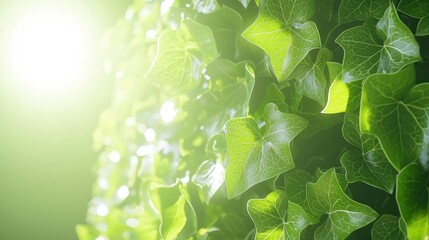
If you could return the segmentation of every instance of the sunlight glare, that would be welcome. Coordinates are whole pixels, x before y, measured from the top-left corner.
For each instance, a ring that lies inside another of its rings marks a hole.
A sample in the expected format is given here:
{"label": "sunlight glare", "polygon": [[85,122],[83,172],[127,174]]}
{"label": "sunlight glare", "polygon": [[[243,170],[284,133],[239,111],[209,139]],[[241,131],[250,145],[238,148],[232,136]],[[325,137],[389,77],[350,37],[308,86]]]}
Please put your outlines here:
{"label": "sunlight glare", "polygon": [[32,92],[36,92],[45,95],[58,95],[63,94],[69,90],[81,80],[86,69],[89,47],[87,35],[84,29],[84,24],[79,22],[79,19],[66,11],[62,11],[58,9],[42,8],[44,9],[35,9],[29,13],[24,15],[18,22],[11,34],[9,48],[9,54],[11,69],[15,77]]}

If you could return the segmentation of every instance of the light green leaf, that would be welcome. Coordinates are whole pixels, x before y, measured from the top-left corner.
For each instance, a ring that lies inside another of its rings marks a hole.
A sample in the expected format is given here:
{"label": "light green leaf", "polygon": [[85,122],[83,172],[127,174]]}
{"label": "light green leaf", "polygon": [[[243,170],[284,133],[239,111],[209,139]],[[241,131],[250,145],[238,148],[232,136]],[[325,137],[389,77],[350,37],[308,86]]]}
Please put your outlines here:
{"label": "light green leaf", "polygon": [[211,13],[215,11],[220,7],[219,3],[215,0],[192,0],[194,7],[194,8],[197,12],[204,13],[204,14]]}
{"label": "light green leaf", "polygon": [[371,236],[373,240],[405,240],[407,239],[401,231],[400,228],[400,218],[396,216],[390,215],[383,215],[376,221],[373,227],[371,232]]}
{"label": "light green leaf", "polygon": [[420,160],[423,165],[428,166],[429,142],[429,83],[420,84],[413,87],[415,80],[415,75],[414,68],[410,66],[394,74],[378,74],[368,77],[363,85],[360,115],[360,126],[362,132],[375,135],[379,138],[381,145],[389,160],[398,171],[413,161]]}
{"label": "light green leaf", "polygon": [[160,229],[163,239],[167,240],[171,240],[176,239],[177,235],[181,232],[185,225],[187,220],[185,210],[185,205],[186,201],[184,196],[180,196],[176,202],[162,211],[162,219]]}
{"label": "light green leaf", "polygon": [[354,201],[347,196],[342,189],[336,177],[335,171],[332,167],[320,177],[316,183],[307,183],[307,196],[310,209],[316,215],[321,216],[324,214],[328,214],[326,221],[315,231],[314,236],[315,239],[344,239],[354,231],[368,224],[376,219],[378,215],[374,210],[367,206]]}
{"label": "light green leaf", "polygon": [[282,81],[286,79],[304,58],[310,50],[321,47],[319,32],[315,23],[308,20],[314,15],[316,8],[315,0],[293,1],[295,0],[261,0],[259,3],[260,11],[257,19],[241,34],[245,39],[261,48],[266,52],[270,59],[272,68],[278,80]]}
{"label": "light green leaf", "polygon": [[342,0],[339,9],[339,18],[340,22],[344,23],[345,22],[349,22],[355,20],[365,20],[373,17],[377,18],[381,18],[384,12],[389,6],[389,0]]}
{"label": "light green leaf", "polygon": [[348,82],[357,81],[365,78],[374,73],[392,73],[397,71],[409,64],[421,60],[419,52],[419,45],[415,39],[413,34],[408,28],[399,18],[393,4],[391,4],[377,24],[375,28],[369,24],[359,26],[346,30],[337,37],[336,42],[344,49],[343,72],[343,81]]}
{"label": "light green leaf", "polygon": [[199,24],[192,20],[188,19],[183,21],[177,31],[166,29],[160,35],[158,42],[158,48],[156,57],[147,75],[148,79],[164,91],[170,94],[174,94],[189,90],[198,86],[201,81],[201,73],[204,68],[218,56],[216,45],[212,32],[208,27]]}
{"label": "light green leaf", "polygon": [[422,18],[426,16],[429,16],[429,2],[426,0],[401,0],[398,6],[398,10],[410,16],[417,18]]}
{"label": "light green leaf", "polygon": [[416,35],[417,36],[424,36],[429,35],[429,16],[428,16],[421,19],[420,20],[417,26]]}
{"label": "light green leaf", "polygon": [[317,57],[314,62],[309,54],[296,68],[292,74],[290,78],[296,79],[295,88],[298,94],[305,96],[318,102],[321,106],[325,106],[325,92],[327,83],[324,72],[326,64],[332,57],[331,51],[326,48],[322,48],[318,53]]}
{"label": "light green leaf", "polygon": [[407,226],[408,238],[410,239],[425,239],[429,238],[429,198],[428,194],[429,186],[428,188],[429,178],[428,173],[419,165],[415,163],[412,163],[401,170],[398,175],[396,197],[401,215]]}
{"label": "light green leaf", "polygon": [[247,206],[248,212],[256,227],[256,240],[263,239],[271,240],[284,239],[299,239],[301,231],[310,223],[305,211],[298,205],[292,202],[288,202],[286,193],[280,190],[276,190],[270,193],[265,199],[253,199],[249,200]]}
{"label": "light green leaf", "polygon": [[193,176],[192,179],[193,182],[202,189],[203,194],[205,202],[209,205],[210,200],[225,181],[225,169],[221,161],[215,161],[217,162],[206,160],[201,164]]}
{"label": "light green leaf", "polygon": [[365,134],[361,134],[359,130],[359,115],[349,112],[351,113],[346,113],[343,128],[343,134],[345,139],[350,143],[358,148],[348,149],[341,157],[340,162],[346,170],[346,177],[348,182],[354,182],[361,181],[375,187],[390,193],[392,193],[394,188],[397,172],[390,163],[382,149],[376,136]]}
{"label": "light green leaf", "polygon": [[291,141],[306,127],[307,121],[299,116],[292,114],[280,112],[275,104],[269,103],[265,108],[264,116],[265,124],[265,131],[261,130],[252,118],[235,118],[230,120],[226,123],[225,130],[228,155],[230,160],[226,172],[226,182],[228,198],[236,197],[251,187],[256,184],[274,177],[294,167],[290,146]]}

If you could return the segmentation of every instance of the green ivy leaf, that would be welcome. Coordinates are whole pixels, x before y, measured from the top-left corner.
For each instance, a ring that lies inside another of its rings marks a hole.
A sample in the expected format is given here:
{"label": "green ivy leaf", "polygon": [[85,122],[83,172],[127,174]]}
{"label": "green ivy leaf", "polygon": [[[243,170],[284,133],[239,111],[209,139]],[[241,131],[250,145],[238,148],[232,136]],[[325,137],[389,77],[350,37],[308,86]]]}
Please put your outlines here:
{"label": "green ivy leaf", "polygon": [[365,134],[361,134],[359,130],[359,115],[352,113],[346,113],[343,128],[343,134],[345,139],[350,143],[358,148],[358,151],[356,148],[347,150],[341,157],[341,163],[346,170],[346,177],[348,182],[354,182],[361,181],[375,187],[390,193],[392,193],[394,188],[397,173],[385,155],[380,145],[379,141],[376,136]]}
{"label": "green ivy leaf", "polygon": [[384,12],[389,6],[389,0],[342,0],[339,9],[339,20],[341,23],[348,22],[355,20],[365,20],[373,17],[377,18],[381,18]]}
{"label": "green ivy leaf", "polygon": [[206,203],[209,204],[210,200],[225,181],[225,169],[221,161],[215,161],[217,162],[206,160],[201,164],[193,176],[192,179],[193,182],[202,189],[203,196]]}
{"label": "green ivy leaf", "polygon": [[312,181],[312,178],[310,174],[304,171],[300,170],[293,170],[285,174],[284,185],[285,183],[285,191],[289,201],[299,204],[301,208],[305,211],[311,224],[317,223],[319,218],[310,211],[308,204],[306,193],[306,184]]}
{"label": "green ivy leaf", "polygon": [[429,35],[429,16],[427,16],[421,19],[420,20],[417,26],[416,35],[417,36],[425,36]]}
{"label": "green ivy leaf", "polygon": [[253,119],[248,117],[244,118],[236,118],[229,120],[226,124],[225,129],[227,148],[230,161],[227,167],[226,174],[226,182],[228,198],[236,197],[251,187],[256,184],[274,177],[294,167],[290,146],[291,141],[306,127],[307,121],[299,116],[292,114],[280,112],[275,104],[269,103],[265,108],[264,116],[265,124],[265,131],[261,130]]}
{"label": "green ivy leaf", "polygon": [[371,232],[371,236],[373,240],[405,240],[407,239],[401,231],[400,228],[400,218],[396,216],[386,214],[386,215],[381,216],[375,223],[373,227]]}
{"label": "green ivy leaf", "polygon": [[429,83],[420,84],[413,87],[415,80],[415,75],[414,68],[410,66],[401,71],[394,74],[378,74],[368,77],[363,85],[360,115],[360,126],[362,132],[375,135],[379,138],[381,145],[389,160],[395,168],[399,170],[414,161],[420,159],[424,165],[428,165],[429,123]]}
{"label": "green ivy leaf", "polygon": [[290,78],[296,79],[295,86],[296,92],[301,95],[305,96],[318,102],[321,106],[325,106],[325,92],[327,83],[324,72],[326,64],[332,57],[331,51],[326,48],[322,48],[318,53],[317,57],[314,62],[309,54],[296,68],[292,74]]}
{"label": "green ivy leaf", "polygon": [[425,0],[401,0],[398,6],[398,10],[410,16],[417,18],[422,18],[426,16],[429,16],[429,2]]}
{"label": "green ivy leaf", "polygon": [[415,163],[412,163],[401,170],[398,175],[396,197],[401,215],[407,226],[408,238],[411,239],[427,239],[429,236],[429,198],[428,194],[429,184],[429,177],[427,172],[422,167]]}
{"label": "green ivy leaf", "polygon": [[167,240],[171,240],[176,239],[177,235],[181,232],[185,225],[187,220],[185,210],[185,205],[186,201],[184,196],[180,195],[177,201],[172,205],[162,210],[162,218],[160,230],[162,235],[163,239]]}
{"label": "green ivy leaf", "polygon": [[337,37],[336,41],[344,50],[343,71],[343,81],[348,82],[357,81],[365,78],[374,73],[392,73],[397,71],[409,64],[421,60],[419,52],[419,45],[415,39],[413,34],[408,28],[399,18],[393,4],[391,4],[377,24],[375,29],[369,24],[359,26],[346,30]]}
{"label": "green ivy leaf", "polygon": [[276,190],[270,193],[265,199],[250,199],[247,204],[248,212],[256,227],[256,240],[263,239],[271,240],[284,239],[299,239],[301,231],[310,223],[305,211],[298,205],[292,202],[288,202],[286,193],[280,190]]}
{"label": "green ivy leaf", "polygon": [[344,239],[354,231],[368,224],[376,219],[378,215],[374,210],[367,206],[354,201],[347,196],[342,189],[336,177],[335,171],[332,167],[320,177],[316,183],[307,183],[307,194],[310,210],[316,215],[321,216],[328,213],[328,217],[324,223],[315,231],[314,236],[315,239]]}
{"label": "green ivy leaf", "polygon": [[316,0],[317,9],[317,13],[324,19],[327,21],[331,21],[334,11],[334,6],[335,0]]}
{"label": "green ivy leaf", "polygon": [[201,73],[204,68],[218,56],[216,45],[212,32],[208,27],[201,25],[193,20],[187,19],[181,23],[179,29],[175,31],[168,29],[164,30],[160,35],[158,42],[158,48],[156,57],[147,75],[149,81],[153,81],[156,85],[164,91],[170,94],[175,94],[192,89],[199,85],[201,81]]}
{"label": "green ivy leaf", "polygon": [[245,39],[261,48],[266,52],[270,59],[272,68],[278,80],[282,81],[287,78],[304,58],[310,50],[321,47],[319,32],[315,23],[308,20],[314,15],[316,8],[315,0],[296,1],[292,0],[261,0],[259,3],[260,11],[257,19],[241,34]]}

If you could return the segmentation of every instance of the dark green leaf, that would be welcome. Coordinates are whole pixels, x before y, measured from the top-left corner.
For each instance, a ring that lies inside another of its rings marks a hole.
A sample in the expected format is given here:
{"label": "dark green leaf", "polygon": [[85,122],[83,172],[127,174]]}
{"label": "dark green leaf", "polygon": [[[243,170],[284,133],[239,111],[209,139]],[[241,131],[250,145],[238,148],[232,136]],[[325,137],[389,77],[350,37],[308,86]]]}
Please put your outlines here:
{"label": "dark green leaf", "polygon": [[368,19],[372,17],[379,18],[383,15],[384,11],[389,7],[389,0],[342,0],[339,9],[339,18],[340,22],[349,22],[355,20],[364,20]]}
{"label": "dark green leaf", "polygon": [[332,168],[323,174],[316,183],[307,183],[307,196],[310,209],[316,215],[321,216],[328,213],[328,217],[324,223],[315,231],[314,236],[315,239],[344,239],[355,230],[364,226],[375,220],[378,215],[374,210],[367,206],[354,201],[345,194],[337,180],[335,170]]}
{"label": "dark green leaf", "polygon": [[399,225],[400,227],[400,218],[392,215],[383,215],[376,221],[373,227],[371,232],[371,236],[373,240],[405,240],[407,239],[401,231]]}
{"label": "dark green leaf", "polygon": [[365,133],[376,135],[379,139],[382,147],[388,158],[395,168],[399,170],[414,161],[419,159],[424,165],[428,165],[429,123],[429,84],[427,83],[414,86],[415,76],[414,68],[410,66],[401,71],[394,74],[378,74],[368,77],[363,85],[362,97],[360,113],[360,124],[361,130]]}
{"label": "dark green leaf", "polygon": [[259,3],[260,11],[257,19],[241,34],[245,39],[261,48],[266,52],[270,59],[272,68],[278,80],[282,81],[286,79],[304,58],[310,50],[321,47],[319,32],[314,22],[308,21],[314,14],[316,9],[316,5],[314,0],[297,1],[291,0],[261,0]]}
{"label": "dark green leaf", "polygon": [[361,134],[359,130],[359,116],[353,113],[346,113],[343,128],[343,134],[346,140],[358,148],[348,149],[341,157],[341,163],[346,170],[346,177],[349,182],[361,181],[370,185],[391,193],[393,192],[397,173],[385,155],[380,145],[379,141],[376,136],[365,134]]}
{"label": "dark green leaf", "polygon": [[264,97],[259,105],[259,106],[254,115],[256,120],[259,120],[263,118],[264,109],[267,104],[269,103],[273,103],[277,105],[280,109],[280,110],[284,111],[287,109],[287,105],[285,103],[285,96],[277,86],[275,83],[271,83],[267,85],[266,90]]}
{"label": "dark green leaf", "polygon": [[294,167],[290,147],[291,141],[305,128],[307,124],[306,120],[293,114],[279,112],[275,104],[270,103],[265,107],[264,117],[266,130],[263,132],[252,118],[236,118],[229,120],[226,124],[225,129],[227,148],[230,161],[226,171],[226,182],[228,198],[232,198],[239,195],[251,187],[256,184],[274,177]]}
{"label": "dark green leaf", "polygon": [[372,25],[367,24],[348,29],[338,36],[336,42],[344,49],[343,74],[343,81],[348,82],[357,81],[365,78],[374,73],[392,73],[397,71],[409,64],[421,60],[419,50],[419,46],[414,37],[412,32],[408,28],[399,18],[393,4],[391,4],[377,24],[375,29]]}
{"label": "dark green leaf", "polygon": [[416,32],[416,36],[424,36],[429,35],[429,16],[428,16],[421,19],[420,20],[418,24]]}
{"label": "dark green leaf", "polygon": [[252,199],[248,201],[248,212],[254,223],[256,228],[256,240],[265,239],[269,240],[286,239],[299,239],[301,231],[309,224],[309,219],[303,209],[298,205],[292,202],[288,202],[286,193],[280,190],[276,190],[270,193],[265,199]]}
{"label": "dark green leaf", "polygon": [[405,222],[407,226],[408,238],[411,239],[425,239],[429,238],[429,196],[428,198],[429,178],[428,174],[422,167],[415,163],[412,163],[401,170],[398,175],[396,197],[402,218]]}
{"label": "dark green leaf", "polygon": [[422,18],[426,16],[429,16],[429,2],[426,0],[401,0],[398,6],[398,10],[410,16],[417,18]]}

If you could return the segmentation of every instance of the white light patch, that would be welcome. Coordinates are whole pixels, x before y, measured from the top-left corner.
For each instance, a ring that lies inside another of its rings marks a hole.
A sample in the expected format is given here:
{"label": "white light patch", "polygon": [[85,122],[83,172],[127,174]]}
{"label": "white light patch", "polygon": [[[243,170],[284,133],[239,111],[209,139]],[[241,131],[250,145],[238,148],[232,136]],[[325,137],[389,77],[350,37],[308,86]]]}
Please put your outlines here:
{"label": "white light patch", "polygon": [[100,189],[104,190],[108,190],[109,186],[109,183],[107,179],[105,178],[100,178],[98,181],[98,185],[100,188]]}
{"label": "white light patch", "polygon": [[140,224],[140,220],[135,218],[130,218],[126,220],[126,225],[132,228],[135,228],[139,226]]}
{"label": "white light patch", "polygon": [[105,204],[99,204],[96,209],[97,216],[98,215],[102,217],[104,217],[108,215],[109,211],[109,209],[107,205]]}
{"label": "white light patch", "polygon": [[149,142],[153,142],[154,141],[156,137],[156,133],[154,129],[150,128],[149,128],[144,131],[144,135],[145,139]]}
{"label": "white light patch", "polygon": [[8,50],[8,60],[13,75],[24,88],[32,93],[38,93],[45,97],[49,96],[62,97],[73,88],[77,87],[88,69],[88,59],[90,59],[89,42],[88,34],[85,30],[87,24],[67,10],[43,7],[26,12],[16,23],[10,35]]}
{"label": "white light patch", "polygon": [[173,121],[176,116],[177,112],[174,102],[170,101],[165,101],[167,102],[164,102],[161,108],[160,112],[162,120],[166,123]]}
{"label": "white light patch", "polygon": [[109,161],[113,163],[118,163],[120,161],[121,157],[118,151],[114,150],[115,151],[111,151],[108,156]]}
{"label": "white light patch", "polygon": [[123,185],[120,187],[119,188],[116,193],[118,198],[121,200],[122,200],[126,199],[129,195],[129,190],[127,186]]}

